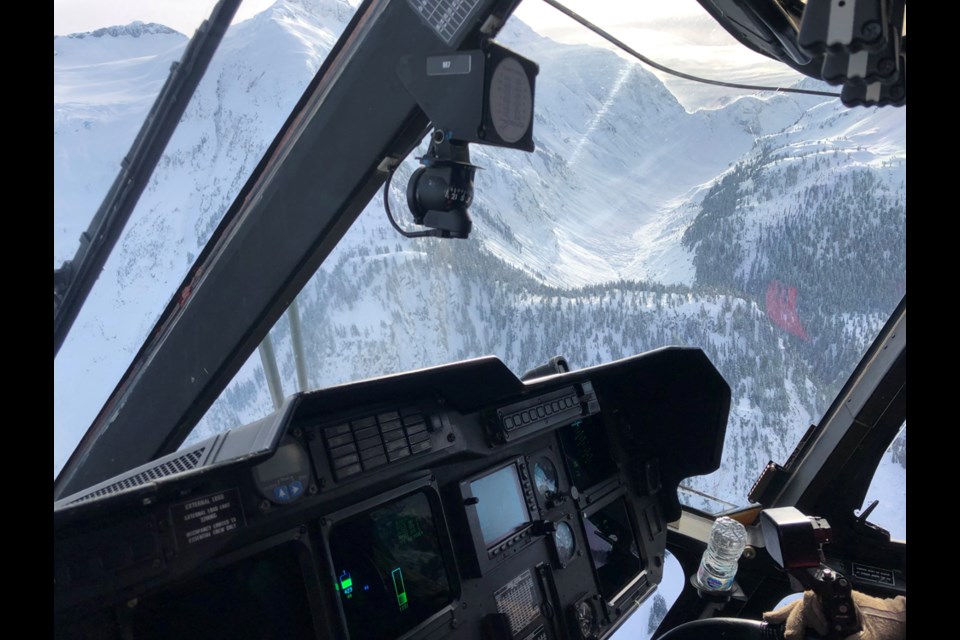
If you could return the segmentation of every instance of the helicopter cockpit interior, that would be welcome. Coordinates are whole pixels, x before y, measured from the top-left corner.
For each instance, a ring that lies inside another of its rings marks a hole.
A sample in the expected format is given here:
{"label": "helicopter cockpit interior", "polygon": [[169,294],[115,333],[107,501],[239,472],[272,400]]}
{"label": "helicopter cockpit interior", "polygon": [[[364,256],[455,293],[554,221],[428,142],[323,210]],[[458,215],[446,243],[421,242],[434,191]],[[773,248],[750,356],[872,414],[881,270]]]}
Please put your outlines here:
{"label": "helicopter cockpit interior", "polygon": [[[668,639],[776,637],[777,629],[758,621],[788,594],[810,588],[823,596],[830,619],[849,624],[828,637],[844,638],[860,624],[846,612],[851,589],[886,599],[906,594],[906,544],[869,520],[873,506],[857,515],[879,462],[900,431],[906,416],[906,294],[867,345],[848,381],[786,459],[759,467],[745,506],[726,510],[748,533],[733,588],[712,592],[694,580],[716,516],[682,500],[684,481],[719,470],[735,391],[703,347],[665,346],[576,370],[560,355],[520,376],[492,355],[288,394],[271,414],[244,425],[197,438],[194,428],[380,189],[391,225],[403,236],[469,243],[475,173],[470,144],[534,153],[538,60],[495,42],[519,0],[364,0],[220,221],[109,398],[59,471],[54,484],[54,636],[60,638],[347,638],[573,640],[623,638],[628,619],[656,595],[670,557],[686,575],[681,592],[654,633]],[[699,0],[703,8],[744,46],[836,87],[846,108],[892,109],[905,104],[905,1]],[[178,92],[192,93],[239,3],[222,0],[183,55],[197,64],[175,67],[116,182],[73,262],[55,271],[55,356],[186,106]],[[391,212],[390,188],[399,164],[425,147],[405,189],[413,227]]]}

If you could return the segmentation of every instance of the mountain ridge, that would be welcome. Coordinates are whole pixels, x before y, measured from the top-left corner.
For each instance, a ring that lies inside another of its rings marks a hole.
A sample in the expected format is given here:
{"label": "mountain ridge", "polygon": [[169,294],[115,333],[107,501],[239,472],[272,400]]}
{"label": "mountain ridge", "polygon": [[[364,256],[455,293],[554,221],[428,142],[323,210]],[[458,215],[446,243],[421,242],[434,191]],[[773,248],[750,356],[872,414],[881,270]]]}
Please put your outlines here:
{"label": "mountain ridge", "polygon": [[102,38],[106,37],[117,38],[127,36],[135,38],[151,35],[178,35],[186,39],[185,35],[165,25],[151,22],[144,22],[137,20],[123,25],[114,25],[85,32],[78,32],[62,35],[54,35],[54,41],[59,38],[76,39],[81,40],[87,38]]}

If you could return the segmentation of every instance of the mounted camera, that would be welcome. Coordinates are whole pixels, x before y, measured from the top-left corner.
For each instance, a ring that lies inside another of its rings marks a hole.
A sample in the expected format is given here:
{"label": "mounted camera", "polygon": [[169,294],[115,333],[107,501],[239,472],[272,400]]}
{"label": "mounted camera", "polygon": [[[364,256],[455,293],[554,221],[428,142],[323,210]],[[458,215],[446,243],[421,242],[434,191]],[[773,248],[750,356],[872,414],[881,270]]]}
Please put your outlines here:
{"label": "mounted camera", "polygon": [[407,202],[417,224],[428,227],[427,231],[405,231],[393,219],[388,200],[389,179],[384,192],[385,206],[392,225],[406,237],[426,237],[467,238],[473,226],[468,211],[473,198],[473,178],[478,167],[470,163],[469,142],[517,149],[531,152],[535,149],[532,133],[535,79],[539,69],[538,65],[489,40],[481,49],[432,55],[407,55],[399,60],[397,72],[401,81],[433,123],[434,129],[427,153],[419,159],[422,165],[411,177],[407,189]]}
{"label": "mounted camera", "polygon": [[440,237],[467,238],[472,228],[472,222],[467,210],[473,199],[473,178],[477,167],[470,163],[468,144],[451,141],[448,133],[438,129],[434,131],[427,154],[419,159],[423,165],[412,174],[407,187],[407,203],[416,223],[441,232]]}

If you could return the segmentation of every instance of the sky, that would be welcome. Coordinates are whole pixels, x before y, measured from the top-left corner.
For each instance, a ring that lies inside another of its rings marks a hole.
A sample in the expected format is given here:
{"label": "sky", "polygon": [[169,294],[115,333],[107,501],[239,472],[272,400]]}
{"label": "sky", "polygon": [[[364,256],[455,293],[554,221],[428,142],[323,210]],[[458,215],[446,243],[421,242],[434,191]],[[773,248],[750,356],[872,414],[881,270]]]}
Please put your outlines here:
{"label": "sky", "polygon": [[[54,35],[60,35],[93,30],[101,27],[124,24],[137,20],[163,24],[190,36],[203,19],[207,18],[216,4],[215,0],[54,0]],[[694,0],[676,0],[666,3],[655,0],[639,0],[628,5],[620,0],[605,0],[586,2],[571,0],[568,4],[579,12],[589,12],[590,18],[604,25],[611,25],[649,22],[659,18],[682,15],[688,16],[706,14]],[[527,0],[516,13],[526,20],[534,16],[555,30],[556,34],[575,33],[583,30],[551,7],[538,0]],[[238,9],[235,22],[247,19],[271,5],[275,0],[244,0]],[[360,0],[347,0],[357,5]]]}
{"label": "sky", "polygon": [[[208,17],[216,4],[216,0],[54,0],[54,35],[60,35],[94,30],[101,27],[127,24],[136,20],[159,23],[191,36],[202,21]],[[272,4],[274,0],[244,0],[238,10],[235,21],[240,21],[251,17]]]}
{"label": "sky", "polygon": [[[694,75],[734,82],[782,86],[792,84],[802,77],[784,65],[748,50],[725,32],[695,0],[633,0],[627,3],[622,0],[565,0],[566,5],[644,54],[663,64]],[[160,23],[190,36],[214,8],[216,0],[54,0],[54,35],[61,35],[92,30],[102,27],[127,24],[135,20]],[[562,42],[588,44],[608,48],[625,57],[623,53],[541,0],[524,0],[515,14],[541,34]],[[715,106],[744,92],[737,90],[722,90],[670,76],[652,69],[688,110]],[[243,0],[233,22],[245,20],[270,6],[276,0]],[[347,0],[357,6],[361,0]]]}

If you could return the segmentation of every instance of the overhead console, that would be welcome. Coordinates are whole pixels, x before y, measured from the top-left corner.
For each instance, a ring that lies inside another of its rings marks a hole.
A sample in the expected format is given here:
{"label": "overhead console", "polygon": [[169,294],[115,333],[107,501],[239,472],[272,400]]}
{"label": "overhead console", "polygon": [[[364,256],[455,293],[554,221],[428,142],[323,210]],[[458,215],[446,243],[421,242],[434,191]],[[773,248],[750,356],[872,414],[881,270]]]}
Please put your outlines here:
{"label": "overhead console", "polygon": [[718,468],[729,405],[730,389],[700,349],[669,348],[587,369],[522,382],[496,358],[484,358],[297,395],[265,420],[214,437],[54,503],[55,635],[67,638],[253,637],[258,638],[433,638],[535,639],[608,637],[661,580],[668,521],[679,516],[677,486],[681,479]]}

